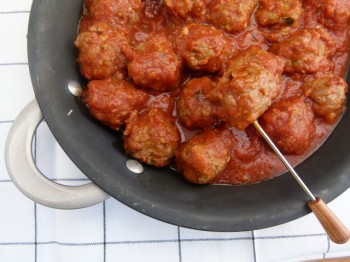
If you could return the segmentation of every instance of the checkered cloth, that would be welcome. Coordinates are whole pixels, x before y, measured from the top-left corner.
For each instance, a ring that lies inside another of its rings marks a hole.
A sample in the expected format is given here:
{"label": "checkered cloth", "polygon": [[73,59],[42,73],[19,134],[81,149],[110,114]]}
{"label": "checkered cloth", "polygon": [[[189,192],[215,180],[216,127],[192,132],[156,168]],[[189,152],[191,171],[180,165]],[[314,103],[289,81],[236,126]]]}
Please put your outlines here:
{"label": "checkered cloth", "polygon": [[[80,210],[65,211],[48,208],[35,203],[28,199],[15,187],[6,171],[3,154],[6,137],[13,121],[24,106],[34,98],[27,62],[26,40],[27,26],[32,0],[0,0],[0,92],[1,96],[0,113],[0,262],[25,261],[82,261],[86,262],[107,261],[168,261],[199,262],[212,261],[300,261],[345,256],[350,256],[350,243],[345,245],[336,245],[331,242],[315,218],[312,214],[292,222],[268,229],[236,233],[219,233],[195,231],[163,223],[143,215],[125,206],[114,199],[110,199],[98,205]],[[53,180],[63,184],[78,185],[89,181],[71,162],[54,139],[45,123],[38,128],[34,142],[34,156],[40,170]],[[350,189],[334,201],[330,205],[344,223],[350,228]]]}

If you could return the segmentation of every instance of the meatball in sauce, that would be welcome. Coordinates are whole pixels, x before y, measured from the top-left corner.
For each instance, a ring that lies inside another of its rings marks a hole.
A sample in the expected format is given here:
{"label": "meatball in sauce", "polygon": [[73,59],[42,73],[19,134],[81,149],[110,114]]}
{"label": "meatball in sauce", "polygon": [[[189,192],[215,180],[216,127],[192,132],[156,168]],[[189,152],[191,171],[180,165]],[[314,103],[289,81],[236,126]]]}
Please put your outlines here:
{"label": "meatball in sauce", "polygon": [[206,184],[212,182],[219,174],[225,170],[230,160],[232,148],[235,142],[235,139],[229,130],[222,130],[208,129],[205,131],[196,135],[186,143],[182,144],[176,152],[176,159],[178,168],[182,171],[186,179],[191,182],[199,184]]}
{"label": "meatball in sauce", "polygon": [[303,13],[302,4],[301,0],[281,0],[277,1],[273,0],[260,0],[259,7],[256,13],[256,19],[259,25],[264,28],[269,29],[263,31],[267,39],[271,42],[279,42],[287,37],[296,31],[300,26],[301,21]]}
{"label": "meatball in sauce", "polygon": [[306,29],[302,29],[283,41],[279,43],[272,45],[270,51],[286,59],[286,64],[284,70],[287,73],[297,78],[310,74],[316,75],[322,73],[333,72],[335,65],[331,58],[334,53],[335,43],[330,33],[322,27],[316,27],[318,28]]}
{"label": "meatball in sauce", "polygon": [[191,21],[192,20],[205,20],[205,17],[208,10],[208,5],[210,1],[211,0],[164,0],[164,3],[167,9],[174,17],[179,18],[180,18]]}
{"label": "meatball in sauce", "polygon": [[115,26],[129,26],[136,23],[140,21],[140,19],[142,8],[142,0],[130,0],[126,1],[120,0],[90,0],[86,2],[85,7],[87,8],[88,14],[94,19],[108,23]]}
{"label": "meatball in sauce", "polygon": [[308,97],[312,100],[314,112],[319,115],[327,121],[331,123],[334,123],[342,113],[343,113],[346,101],[346,94],[348,90],[348,86],[344,79],[339,77],[333,76],[327,76],[306,82],[302,87],[302,89],[307,97]]}
{"label": "meatball in sauce", "polygon": [[149,97],[149,94],[141,90],[137,89],[130,83],[126,81],[113,78],[101,80],[94,80],[89,83],[87,88],[84,92],[84,99],[92,115],[100,121],[113,129],[118,130],[124,126],[126,121],[130,116],[132,112],[137,112],[141,110],[145,107]]}
{"label": "meatball in sauce", "polygon": [[262,117],[262,126],[266,132],[282,152],[286,154],[302,154],[309,148],[312,137],[315,131],[314,118],[314,114],[310,105],[303,96],[298,96],[282,100],[272,105],[266,113]]}
{"label": "meatball in sauce", "polygon": [[95,22],[88,29],[79,35],[75,43],[79,51],[79,58],[78,58],[80,65],[82,74],[89,80],[103,79],[110,77],[116,77],[121,79],[125,78],[127,70],[126,67],[126,59],[122,52],[123,47],[128,45],[127,39],[123,31],[117,28],[114,28],[103,22]]}
{"label": "meatball in sauce", "polygon": [[126,55],[129,62],[128,67],[129,76],[132,78],[135,83],[147,88],[159,91],[168,91],[174,89],[179,85],[181,78],[181,70],[182,66],[181,61],[174,51],[173,45],[168,38],[161,36],[157,36],[143,43],[141,43],[132,50]]}
{"label": "meatball in sauce", "polygon": [[218,110],[220,118],[225,121],[230,125],[242,130],[246,128],[256,120],[268,109],[272,102],[281,92],[282,76],[284,61],[273,54],[259,48],[253,46],[232,59],[227,70],[219,81],[216,88],[208,95],[209,100],[220,105]]}
{"label": "meatball in sauce", "polygon": [[158,108],[152,108],[154,109],[147,110],[138,115],[134,114],[131,118],[128,119],[124,135],[125,142],[124,147],[126,152],[130,155],[144,163],[159,167],[163,167],[169,164],[175,153],[175,151],[179,145],[180,141],[180,134],[173,119],[162,110]]}
{"label": "meatball in sauce", "polygon": [[251,17],[257,5],[258,0],[244,0],[246,1],[236,0],[227,1],[225,0],[211,0],[209,19],[208,17],[208,22],[212,24],[218,28],[223,30],[229,33],[238,33],[244,31],[250,25]]}
{"label": "meatball in sauce", "polygon": [[307,0],[303,2],[307,9],[311,11],[311,14],[317,18],[313,20],[318,22],[326,28],[333,30],[336,32],[347,30],[350,22],[350,1],[346,0],[325,0],[321,1],[315,0]]}
{"label": "meatball in sauce", "polygon": [[201,78],[195,78],[191,80],[183,87],[181,95],[177,103],[177,115],[180,121],[185,127],[193,129],[196,128],[202,129],[211,126],[215,125],[219,120],[217,110],[217,106],[208,100],[207,95],[215,88],[215,84],[211,78],[207,77]]}
{"label": "meatball in sauce", "polygon": [[350,50],[350,0],[245,0],[177,0],[87,0],[75,43],[78,51],[78,60],[82,74],[88,81],[83,100],[92,116],[115,132],[123,132],[125,153],[145,164],[161,168],[174,164],[187,181],[199,184],[228,184],[235,185],[256,183],[278,176],[286,171],[283,164],[252,125],[256,120],[260,123],[293,166],[302,162],[314,152],[326,139],[339,121],[346,108],[348,85],[343,78],[347,70]]}
{"label": "meatball in sauce", "polygon": [[222,31],[212,26],[192,23],[185,26],[176,40],[177,49],[180,55],[189,69],[211,73],[216,73],[221,71],[224,63],[234,54],[235,46],[234,40],[226,37]]}

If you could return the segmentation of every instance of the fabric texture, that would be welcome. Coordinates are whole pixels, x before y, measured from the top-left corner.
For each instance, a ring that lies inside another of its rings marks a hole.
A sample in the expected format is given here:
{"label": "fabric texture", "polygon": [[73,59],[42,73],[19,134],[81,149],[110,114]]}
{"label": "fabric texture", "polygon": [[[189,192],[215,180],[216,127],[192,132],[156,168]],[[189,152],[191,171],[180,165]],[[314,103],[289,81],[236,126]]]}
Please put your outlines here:
{"label": "fabric texture", "polygon": [[[185,262],[226,261],[300,261],[345,256],[350,256],[350,243],[343,245],[337,245],[331,242],[313,214],[282,225],[271,228],[246,232],[219,233],[196,231],[167,224],[145,216],[125,206],[113,198],[95,206],[79,210],[56,210],[39,205],[26,198],[14,185],[7,172],[4,159],[4,150],[7,134],[14,120],[24,106],[34,98],[27,62],[26,37],[31,4],[32,0],[0,0],[0,77],[1,81],[0,126],[0,262],[25,261],[39,262],[46,261],[82,261],[86,262],[109,261],[151,261]],[[89,181],[64,153],[49,131],[44,121],[37,130],[33,145],[34,157],[39,168],[47,177],[57,182],[70,185],[78,185]],[[329,205],[345,224],[350,228],[350,190],[348,190]]]}

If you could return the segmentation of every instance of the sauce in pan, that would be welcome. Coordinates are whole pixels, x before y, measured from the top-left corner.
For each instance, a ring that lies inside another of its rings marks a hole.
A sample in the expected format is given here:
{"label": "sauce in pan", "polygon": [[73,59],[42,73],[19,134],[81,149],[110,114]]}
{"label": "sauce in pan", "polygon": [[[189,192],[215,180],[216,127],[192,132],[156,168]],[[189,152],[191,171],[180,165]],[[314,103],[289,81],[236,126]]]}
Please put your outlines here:
{"label": "sauce in pan", "polygon": [[284,166],[251,124],[257,120],[292,164],[300,163],[316,150],[330,134],[345,110],[347,85],[343,78],[347,70],[349,58],[349,31],[350,0],[304,0],[249,0],[245,1],[203,0],[188,1],[160,0],[86,0],[84,14],[81,21],[76,45],[79,50],[79,60],[82,74],[90,81],[84,93],[84,100],[93,116],[109,127],[124,133],[126,153],[146,164],[163,167],[174,163],[187,180],[194,183],[235,184],[248,184],[260,182],[285,172]]}

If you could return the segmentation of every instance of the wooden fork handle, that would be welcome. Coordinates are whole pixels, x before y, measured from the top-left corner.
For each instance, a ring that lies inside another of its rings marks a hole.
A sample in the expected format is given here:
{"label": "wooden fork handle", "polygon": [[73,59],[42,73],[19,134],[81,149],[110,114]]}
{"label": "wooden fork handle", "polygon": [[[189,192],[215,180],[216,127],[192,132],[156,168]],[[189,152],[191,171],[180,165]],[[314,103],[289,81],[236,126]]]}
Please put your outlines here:
{"label": "wooden fork handle", "polygon": [[341,244],[348,242],[350,235],[350,231],[339,219],[331,210],[321,198],[317,197],[315,201],[309,201],[308,204],[310,208],[316,216],[322,225],[329,237],[334,243]]}

